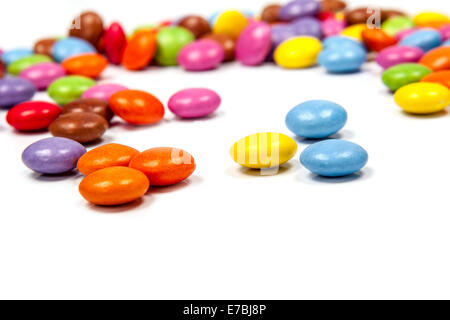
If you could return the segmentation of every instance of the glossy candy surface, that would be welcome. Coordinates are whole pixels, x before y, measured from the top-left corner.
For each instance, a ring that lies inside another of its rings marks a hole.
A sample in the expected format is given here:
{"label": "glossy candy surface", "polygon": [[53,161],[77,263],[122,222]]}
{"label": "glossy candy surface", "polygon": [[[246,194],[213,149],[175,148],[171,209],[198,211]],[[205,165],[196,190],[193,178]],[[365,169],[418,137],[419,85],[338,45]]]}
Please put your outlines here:
{"label": "glossy candy surface", "polygon": [[164,116],[164,107],[160,100],[154,96],[146,92],[137,90],[127,90],[123,91],[120,91],[111,96],[109,103],[110,107],[116,115],[120,117],[127,122],[136,125],[142,125],[153,124],[161,121]]}
{"label": "glossy candy surface", "polygon": [[318,59],[318,63],[323,67],[330,73],[349,73],[359,71],[361,67],[367,60],[367,55],[365,50],[357,46],[342,46],[344,47],[323,50],[320,54]]}
{"label": "glossy candy surface", "polygon": [[409,29],[415,27],[415,23],[409,18],[405,16],[396,16],[386,20],[382,25],[382,29],[390,35],[393,36],[404,30]]}
{"label": "glossy candy surface", "polygon": [[41,63],[50,62],[52,61],[50,57],[43,55],[32,55],[25,57],[15,61],[12,63],[8,65],[7,69],[8,73],[9,73],[16,76],[26,69],[34,65]]}
{"label": "glossy candy surface", "polygon": [[177,65],[177,58],[178,54],[183,47],[195,40],[194,35],[189,31],[183,28],[179,27],[167,27],[160,30],[157,35],[157,49],[155,58],[158,64],[164,66],[168,66]]}
{"label": "glossy candy surface", "polygon": [[306,138],[315,139],[328,137],[340,131],[345,125],[347,121],[347,113],[343,107],[333,102],[324,100],[311,100],[298,105],[287,114],[286,123],[288,129],[298,136]]}
{"label": "glossy candy surface", "polygon": [[331,12],[335,13],[336,12],[340,12],[346,9],[347,8],[347,4],[343,1],[339,0],[323,0],[319,3],[321,3],[321,8],[322,12]]}
{"label": "glossy candy surface", "polygon": [[51,62],[42,63],[36,64],[22,71],[18,76],[29,81],[39,90],[44,90],[48,88],[48,86],[56,80],[65,76],[66,74],[64,68],[59,64]]}
{"label": "glossy candy surface", "polygon": [[436,83],[421,82],[407,85],[399,89],[395,94],[395,102],[407,112],[415,114],[428,114],[438,112],[444,110],[450,103],[450,90],[446,87],[440,84]]}
{"label": "glossy candy surface", "polygon": [[48,88],[48,92],[49,96],[59,104],[64,105],[74,100],[79,99],[86,90],[95,85],[95,81],[89,78],[80,76],[69,76],[60,78],[52,83]]}
{"label": "glossy candy surface", "polygon": [[16,61],[33,54],[33,51],[29,49],[25,48],[19,48],[17,49],[9,50],[2,53],[1,58],[4,64],[8,65]]}
{"label": "glossy candy surface", "polygon": [[218,109],[221,103],[221,98],[217,93],[211,90],[202,88],[192,88],[179,91],[170,98],[168,105],[169,110],[179,117],[188,119],[206,117]]}
{"label": "glossy candy surface", "polygon": [[363,40],[362,33],[369,28],[367,26],[366,24],[354,24],[356,25],[352,25],[344,29],[340,34],[343,36],[349,37],[355,39],[359,41],[361,41]]}
{"label": "glossy candy surface", "polygon": [[91,11],[87,11],[82,13],[73,20],[72,25],[69,31],[69,36],[83,39],[90,43],[95,47],[97,46],[104,32],[103,27],[103,22],[101,17],[96,13]]}
{"label": "glossy candy surface", "polygon": [[34,44],[34,48],[33,50],[35,54],[45,55],[51,57],[52,57],[52,51],[53,45],[59,40],[55,38],[46,38],[38,41]]}
{"label": "glossy candy surface", "polygon": [[155,55],[157,45],[156,36],[153,31],[146,30],[142,30],[135,33],[131,38],[126,45],[124,50],[122,59],[122,63],[124,67],[130,70],[138,70],[142,69],[148,65],[154,57]]}
{"label": "glossy candy surface", "polygon": [[225,52],[224,62],[234,61],[235,57],[235,48],[236,44],[234,39],[231,37],[227,35],[223,34],[209,34],[201,38],[204,39],[208,39],[213,40],[219,43],[224,48]]}
{"label": "glossy candy surface", "polygon": [[383,83],[392,91],[395,91],[408,84],[409,84],[421,81],[421,79],[432,72],[432,70],[420,64],[412,63],[407,63],[394,66],[388,69],[383,73],[382,78]]}
{"label": "glossy candy surface", "polygon": [[419,30],[406,37],[399,42],[400,45],[405,46],[410,46],[417,47],[425,51],[425,52],[437,47],[441,44],[442,40],[441,34],[435,30],[425,29],[423,30]]}
{"label": "glossy candy surface", "polygon": [[370,19],[374,12],[371,8],[364,7],[362,8],[357,8],[349,11],[345,14],[345,18],[349,25],[362,24],[363,24],[367,23],[369,19]]}
{"label": "glossy candy surface", "polygon": [[288,40],[279,45],[275,51],[274,56],[275,62],[279,65],[285,68],[302,68],[309,67],[316,63],[317,57],[320,52],[322,47],[320,41],[315,38],[311,37],[301,37],[303,36],[294,38]]}
{"label": "glossy candy surface", "polygon": [[49,128],[50,131],[53,136],[62,137],[74,140],[80,143],[88,143],[99,139],[105,132],[108,128],[108,123],[105,118],[95,113],[81,112],[77,112],[73,113],[67,113],[62,115],[51,124]]}
{"label": "glossy candy surface", "polygon": [[378,52],[388,47],[395,45],[398,41],[394,38],[381,29],[367,29],[362,32],[363,41],[367,47],[371,50]]}
{"label": "glossy candy surface", "polygon": [[280,133],[258,133],[246,137],[240,140],[233,145],[230,151],[230,155],[234,161],[242,166],[253,169],[274,168],[279,166],[287,162],[294,157],[298,149],[297,144],[292,138]]}
{"label": "glossy candy surface", "polygon": [[83,99],[78,99],[71,102],[65,105],[62,109],[62,114],[73,113],[79,113],[83,112],[94,113],[102,116],[105,120],[110,121],[114,115],[112,111],[109,107],[107,101],[101,99],[89,98],[81,98]]}
{"label": "glossy candy surface", "polygon": [[302,17],[309,16],[313,16],[317,14],[320,10],[320,3],[315,0],[295,0],[288,3],[281,7],[279,15],[279,18],[284,21],[291,21]]}
{"label": "glossy candy surface", "polygon": [[231,11],[226,11],[220,14],[217,18],[214,25],[213,29],[213,33],[218,34],[224,34],[229,36],[234,39],[238,38],[240,34],[248,24],[248,20],[246,16],[240,12],[235,10],[229,10]]}
{"label": "glossy candy surface", "polygon": [[198,39],[207,34],[211,33],[212,31],[208,21],[202,17],[194,15],[190,15],[183,18],[178,22],[178,26],[182,27],[192,32],[193,35]]}
{"label": "glossy candy surface", "polygon": [[36,172],[44,174],[60,174],[71,171],[76,168],[77,161],[82,155],[86,153],[86,149],[82,145],[75,141],[66,138],[52,137],[53,138],[48,138],[35,142],[25,149],[22,155],[22,160],[27,167]]}
{"label": "glossy candy surface", "polygon": [[328,19],[324,21],[321,22],[321,27],[322,33],[325,38],[338,35],[345,29],[346,25],[345,21],[332,18],[334,19]]}
{"label": "glossy candy surface", "polygon": [[322,38],[322,28],[321,24],[319,20],[313,17],[305,17],[294,20],[290,25],[293,29],[296,35],[300,36],[302,35],[311,36],[319,39]]}
{"label": "glossy candy surface", "polygon": [[271,36],[271,28],[266,22],[256,22],[251,24],[243,30],[238,39],[236,45],[236,59],[244,65],[251,66],[255,66],[264,62],[270,51],[272,43]]}
{"label": "glossy candy surface", "polygon": [[279,15],[281,7],[281,5],[277,4],[272,4],[265,7],[264,8],[261,14],[261,20],[266,22],[269,23],[273,23],[279,21]]}
{"label": "glossy candy surface", "polygon": [[41,101],[29,101],[17,105],[10,109],[6,118],[7,122],[18,131],[35,131],[47,129],[50,125],[61,113],[61,108],[54,104]]}
{"label": "glossy candy surface", "polygon": [[106,144],[91,150],[82,156],[78,161],[77,167],[80,172],[85,175],[88,175],[94,172],[105,168],[112,167],[120,166],[124,167],[128,167],[130,162],[133,157],[139,154],[139,151],[135,149],[121,144],[112,143],[110,144]]}
{"label": "glossy candy surface", "polygon": [[419,63],[426,66],[434,71],[450,70],[450,46],[445,46],[443,47],[439,47],[428,52],[420,59]]}
{"label": "glossy candy surface", "polygon": [[192,175],[196,168],[196,164],[194,158],[188,152],[174,148],[154,148],[145,151],[132,158],[129,167],[143,172],[149,180],[152,186],[169,186],[179,183],[188,178]]}
{"label": "glossy candy surface", "polygon": [[119,91],[128,90],[128,88],[124,86],[119,84],[114,84],[107,83],[103,84],[98,84],[93,86],[87,90],[83,93],[82,98],[91,98],[104,100],[108,102],[111,96]]}
{"label": "glossy candy surface", "polygon": [[324,50],[337,48],[346,47],[354,47],[354,46],[358,47],[362,49],[365,49],[364,45],[359,41],[355,40],[357,39],[341,36],[333,36],[324,40],[322,44]]}
{"label": "glossy candy surface", "polygon": [[106,56],[111,63],[117,65],[121,63],[125,47],[127,44],[127,39],[124,31],[122,27],[118,22],[113,22],[105,32],[103,39],[104,39],[105,52]]}
{"label": "glossy candy surface", "polygon": [[225,56],[225,50],[220,44],[213,40],[206,39],[202,39],[193,42],[185,46],[179,53],[177,58],[178,64],[188,71],[202,71],[211,70],[217,68],[222,61],[224,60]]}
{"label": "glossy candy surface", "polygon": [[438,28],[446,24],[450,23],[450,21],[449,17],[441,13],[433,12],[424,12],[417,14],[413,19],[414,23],[419,26],[421,27],[425,27]]}
{"label": "glossy candy surface", "polygon": [[79,191],[83,198],[92,204],[104,206],[112,206],[126,204],[137,200],[143,196],[147,192],[150,185],[146,176],[139,171],[130,168],[122,167],[108,167],[94,172],[83,179],[79,186]]}
{"label": "glossy candy surface", "polygon": [[312,144],[303,151],[300,158],[302,165],[315,174],[327,177],[333,177],[346,176],[360,171],[368,162],[368,153],[363,148],[356,144],[348,141],[338,140],[331,139]]}
{"label": "glossy candy surface", "polygon": [[418,62],[423,55],[424,55],[424,51],[421,49],[416,47],[402,46],[392,46],[381,51],[377,56],[376,61],[379,65],[385,69],[389,68],[396,65],[404,63],[413,63]]}
{"label": "glossy candy surface", "polygon": [[13,77],[6,77],[0,79],[0,108],[4,107],[8,108],[25,101],[29,100],[33,97],[36,92],[36,87],[29,81],[25,79]]}
{"label": "glossy candy surface", "polygon": [[446,70],[444,71],[440,71],[434,72],[424,77],[421,81],[424,82],[429,82],[438,83],[443,85],[450,89],[450,70]]}
{"label": "glossy candy surface", "polygon": [[52,50],[53,57],[57,62],[61,62],[68,58],[81,54],[88,53],[96,53],[96,49],[88,42],[82,39],[77,38],[73,37],[62,39],[58,41],[53,45]]}
{"label": "glossy candy surface", "polygon": [[102,55],[94,53],[88,53],[75,56],[67,59],[62,62],[62,65],[68,75],[76,75],[83,76],[91,78],[95,78],[99,77],[106,67],[107,67],[108,63],[107,59]]}

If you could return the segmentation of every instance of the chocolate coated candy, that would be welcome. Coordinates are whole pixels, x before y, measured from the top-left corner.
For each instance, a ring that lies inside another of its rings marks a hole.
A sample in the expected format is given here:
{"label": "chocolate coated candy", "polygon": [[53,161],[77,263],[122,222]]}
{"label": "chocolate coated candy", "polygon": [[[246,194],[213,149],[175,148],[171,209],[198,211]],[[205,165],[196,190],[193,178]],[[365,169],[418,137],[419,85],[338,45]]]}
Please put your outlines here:
{"label": "chocolate coated candy", "polygon": [[209,34],[205,36],[204,35],[203,39],[210,39],[218,42],[224,47],[225,51],[225,55],[224,62],[234,61],[235,57],[235,44],[236,46],[235,40],[233,40],[230,36],[223,34]]}
{"label": "chocolate coated candy", "polygon": [[42,39],[36,42],[33,49],[35,54],[45,55],[47,56],[52,57],[53,53],[52,52],[53,45],[56,43],[57,39],[55,38],[49,38],[45,39]]}
{"label": "chocolate coated candy", "polygon": [[91,43],[95,47],[99,42],[103,34],[103,22],[101,18],[98,14],[94,12],[89,11],[83,13],[79,16],[78,16],[73,20],[71,28],[69,32],[69,36],[81,38]]}
{"label": "chocolate coated candy", "polygon": [[266,22],[269,23],[273,23],[279,21],[279,15],[281,7],[279,4],[271,4],[273,5],[269,5],[264,8],[261,14],[261,20]]}
{"label": "chocolate coated candy", "polygon": [[62,137],[74,140],[81,143],[88,143],[96,140],[100,138],[108,128],[108,122],[101,116],[94,113],[80,112],[78,113],[69,113],[62,116],[53,122],[49,129],[52,135],[58,137]]}
{"label": "chocolate coated candy", "polygon": [[91,98],[83,98],[71,102],[64,106],[62,110],[62,114],[79,113],[86,112],[90,113],[94,113],[101,116],[107,120],[107,122],[111,120],[114,114],[109,107],[107,102],[103,100],[99,99]]}
{"label": "chocolate coated candy", "polygon": [[190,31],[194,34],[195,38],[200,38],[204,35],[211,33],[211,28],[207,20],[202,17],[198,16],[191,16],[193,15],[183,18],[178,24],[179,26],[189,30]]}

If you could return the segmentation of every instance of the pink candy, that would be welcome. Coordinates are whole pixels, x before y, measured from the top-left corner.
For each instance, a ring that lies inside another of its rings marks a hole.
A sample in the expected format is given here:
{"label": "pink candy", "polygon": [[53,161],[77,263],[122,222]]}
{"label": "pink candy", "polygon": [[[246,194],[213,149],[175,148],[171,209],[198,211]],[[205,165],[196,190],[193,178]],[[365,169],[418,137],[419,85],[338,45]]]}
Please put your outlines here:
{"label": "pink candy", "polygon": [[327,37],[334,36],[340,34],[342,30],[344,30],[346,26],[346,22],[342,20],[339,20],[334,18],[330,18],[321,22],[322,31],[325,38]]}
{"label": "pink candy", "polygon": [[424,54],[424,51],[421,49],[416,47],[400,46],[393,46],[385,49],[380,52],[376,58],[376,62],[385,69],[389,68],[396,65],[404,63],[414,63],[419,61]]}
{"label": "pink candy", "polygon": [[170,98],[168,105],[169,110],[179,117],[188,119],[205,117],[217,110],[221,103],[221,98],[217,93],[211,90],[202,88],[194,88],[190,89],[181,90]]}
{"label": "pink candy", "polygon": [[444,41],[450,40],[450,24],[448,24],[441,27],[439,31],[441,32],[443,38],[443,42]]}
{"label": "pink candy", "polygon": [[105,31],[104,37],[105,53],[109,61],[113,64],[119,65],[121,63],[123,52],[127,42],[126,36],[123,29],[119,23],[112,23],[110,27]]}
{"label": "pink candy", "polygon": [[220,63],[224,60],[225,54],[225,49],[217,42],[212,40],[206,39],[198,40],[194,42],[189,44],[182,49],[178,55],[178,62],[185,70],[192,71],[202,71],[211,70],[217,68]]}
{"label": "pink candy", "polygon": [[241,62],[243,65],[254,66],[258,65],[264,62],[270,51],[272,42],[271,37],[271,28],[266,22],[254,22],[244,29],[237,41],[235,51],[237,60]]}
{"label": "pink candy", "polygon": [[42,63],[36,64],[26,69],[20,73],[19,77],[26,79],[32,83],[39,90],[45,90],[51,83],[60,78],[66,76],[65,71],[62,66],[56,63],[51,62]]}
{"label": "pink candy", "polygon": [[94,86],[93,86],[83,93],[82,98],[92,98],[99,99],[107,101],[109,101],[110,97],[117,92],[121,91],[128,90],[128,88],[122,85],[116,84],[98,84]]}

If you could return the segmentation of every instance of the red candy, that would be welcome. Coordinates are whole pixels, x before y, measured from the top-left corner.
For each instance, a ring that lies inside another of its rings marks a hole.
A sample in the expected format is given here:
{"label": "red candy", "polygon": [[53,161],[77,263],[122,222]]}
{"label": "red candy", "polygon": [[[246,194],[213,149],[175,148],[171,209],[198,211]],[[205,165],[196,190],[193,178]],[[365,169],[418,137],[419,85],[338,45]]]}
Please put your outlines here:
{"label": "red candy", "polygon": [[107,57],[109,61],[113,64],[118,65],[121,63],[123,54],[127,41],[125,33],[122,27],[119,23],[115,22],[110,25],[110,26],[105,32],[103,39],[104,50]]}
{"label": "red candy", "polygon": [[377,52],[381,51],[386,48],[395,45],[398,41],[393,37],[389,35],[384,31],[380,29],[367,29],[362,31],[362,37],[365,44],[369,49]]}
{"label": "red candy", "polygon": [[18,131],[35,131],[47,129],[50,125],[61,113],[61,108],[55,104],[39,101],[32,101],[28,102],[25,102],[18,105],[9,110],[6,118],[8,123]]}

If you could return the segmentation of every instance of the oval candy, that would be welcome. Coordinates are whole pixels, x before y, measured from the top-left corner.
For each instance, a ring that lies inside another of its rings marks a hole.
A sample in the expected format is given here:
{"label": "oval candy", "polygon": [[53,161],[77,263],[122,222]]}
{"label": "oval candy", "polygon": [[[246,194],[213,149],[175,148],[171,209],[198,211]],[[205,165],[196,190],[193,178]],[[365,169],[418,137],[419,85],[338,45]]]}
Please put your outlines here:
{"label": "oval candy", "polygon": [[429,114],[439,112],[445,109],[450,103],[450,90],[446,87],[440,84],[436,83],[421,82],[407,85],[399,89],[395,94],[394,98],[396,103],[406,112],[416,114]]}
{"label": "oval candy", "polygon": [[158,64],[164,66],[168,66],[177,65],[177,57],[181,49],[188,44],[194,41],[195,39],[194,35],[189,31],[185,29],[180,27],[176,27],[175,26],[162,28],[157,35],[157,49],[155,58]]}
{"label": "oval candy", "polygon": [[237,40],[236,47],[236,59],[244,65],[251,66],[256,66],[264,62],[270,51],[272,43],[271,36],[271,27],[265,22],[254,22],[244,29]]}
{"label": "oval candy", "polygon": [[309,67],[315,64],[318,56],[322,48],[320,41],[317,38],[300,36],[300,37],[293,38],[286,41],[279,45],[276,49],[274,55],[275,62],[282,67],[291,69],[296,68],[304,68]]}
{"label": "oval candy", "polygon": [[403,46],[407,46],[418,47],[426,52],[432,49],[437,47],[441,44],[442,40],[442,36],[438,31],[434,30],[426,29],[422,29],[424,30],[419,30],[407,36],[398,43]]}
{"label": "oval candy", "polygon": [[62,114],[75,113],[94,113],[103,117],[106,121],[110,121],[114,115],[112,111],[109,107],[107,101],[101,99],[89,98],[81,98],[68,103],[62,109]]}
{"label": "oval candy", "polygon": [[248,20],[246,16],[240,12],[236,10],[229,10],[231,11],[226,11],[218,15],[213,28],[213,33],[218,34],[224,34],[229,36],[233,39],[237,39],[242,31],[243,31],[248,24]]}
{"label": "oval candy", "polygon": [[68,75],[77,75],[97,79],[107,66],[108,64],[107,59],[102,55],[95,53],[89,53],[87,54],[81,54],[67,59],[62,62],[62,65]]}
{"label": "oval candy", "polygon": [[113,22],[108,28],[105,32],[103,39],[104,39],[105,52],[106,56],[111,63],[117,65],[121,63],[125,47],[127,44],[127,39],[124,31],[122,27],[118,22]]}
{"label": "oval candy", "polygon": [[49,96],[59,104],[64,105],[74,100],[79,99],[86,90],[95,85],[95,81],[89,78],[80,76],[67,76],[58,79],[51,84],[48,88],[48,92]]}
{"label": "oval candy", "polygon": [[407,63],[394,66],[388,69],[383,73],[382,78],[383,83],[392,91],[395,91],[406,85],[417,82],[421,81],[421,79],[432,72],[432,70],[422,65],[413,63]]}
{"label": "oval candy", "polygon": [[8,65],[16,61],[31,55],[33,55],[33,51],[27,48],[19,48],[17,49],[9,50],[2,53],[1,58],[1,59],[5,65]]}
{"label": "oval candy", "polygon": [[9,124],[17,130],[26,132],[47,129],[54,120],[57,119],[61,112],[61,108],[54,104],[41,101],[29,101],[17,105],[8,111],[6,119]]}
{"label": "oval candy", "polygon": [[434,72],[422,78],[421,82],[429,82],[438,83],[443,85],[450,89],[450,70],[446,70],[444,71],[440,71]]}
{"label": "oval candy", "polygon": [[197,40],[203,36],[212,32],[212,30],[207,20],[200,16],[192,15],[183,18],[178,22],[178,26],[182,27],[190,31],[194,36]]}
{"label": "oval candy", "polygon": [[44,55],[51,57],[52,57],[52,51],[53,45],[59,40],[56,38],[47,38],[39,40],[35,43],[34,48],[33,50],[35,54]]}
{"label": "oval candy", "polygon": [[179,52],[177,60],[178,60],[178,64],[188,71],[202,71],[211,70],[217,68],[224,59],[225,57],[225,51],[221,45],[215,41],[207,39],[200,39],[202,40],[197,40],[187,45]]}
{"label": "oval candy", "polygon": [[127,90],[129,89],[123,85],[117,84],[103,83],[105,84],[98,84],[93,86],[87,90],[83,93],[82,98],[91,98],[104,100],[104,101],[108,102],[111,96],[117,92]]}
{"label": "oval candy", "polygon": [[50,57],[43,55],[39,55],[35,54],[20,59],[13,62],[13,63],[9,64],[7,69],[8,73],[9,73],[16,76],[26,69],[34,65],[41,63],[51,62],[52,61]]}
{"label": "oval candy", "polygon": [[53,57],[57,62],[61,62],[69,58],[80,54],[89,53],[96,53],[96,49],[88,42],[82,39],[73,37],[62,39],[58,41],[53,45],[52,52]]}
{"label": "oval candy", "polygon": [[33,97],[36,92],[36,88],[31,82],[23,78],[9,77],[4,78],[0,78],[0,108],[3,107],[9,108],[14,106],[18,104],[29,100]]}
{"label": "oval candy", "polygon": [[193,88],[179,91],[170,98],[168,105],[169,110],[179,117],[188,119],[206,117],[218,109],[221,103],[221,98],[217,93],[211,90],[202,88]]}
{"label": "oval candy", "polygon": [[394,36],[400,32],[407,29],[411,29],[411,28],[415,27],[415,23],[409,18],[405,16],[395,16],[388,19],[382,23],[381,28],[387,33],[392,36]]}
{"label": "oval candy", "polygon": [[20,78],[23,78],[29,81],[39,90],[46,90],[50,84],[56,80],[65,76],[66,74],[64,68],[59,64],[52,62],[42,63],[36,64],[22,71],[19,75]]}
{"label": "oval candy", "polygon": [[428,52],[420,59],[419,63],[433,70],[433,71],[437,71],[450,70],[450,46],[446,46],[442,47],[439,47]]}
{"label": "oval candy", "polygon": [[142,30],[135,33],[128,42],[125,47],[123,54],[122,61],[122,65],[129,70],[139,70],[145,68],[151,62],[155,55],[157,43],[156,36],[153,31],[146,30]]}
{"label": "oval candy", "polygon": [[318,59],[318,63],[323,67],[330,73],[348,73],[355,72],[359,71],[362,66],[367,60],[367,54],[365,50],[357,46],[343,46],[343,47],[331,49],[327,49],[321,52]]}
{"label": "oval candy", "polygon": [[302,17],[309,16],[313,16],[320,12],[320,3],[315,0],[295,0],[290,2],[289,2],[281,7],[279,14],[279,18],[284,21],[291,21]]}
{"label": "oval candy", "polygon": [[88,143],[99,139],[109,127],[108,123],[105,118],[95,113],[81,112],[74,113],[67,113],[62,115],[51,124],[49,128],[50,131],[53,136],[71,139],[80,143]]}
{"label": "oval candy", "polygon": [[204,39],[209,39],[217,42],[224,48],[225,52],[224,62],[234,61],[235,57],[235,44],[236,46],[235,40],[231,37],[227,35],[223,34],[209,34],[201,38]]}
{"label": "oval candy", "polygon": [[102,36],[104,31],[103,26],[103,21],[101,17],[96,13],[91,11],[87,11],[82,13],[78,16],[72,21],[72,25],[69,31],[69,37],[75,37],[80,38],[85,40],[95,47],[97,46]]}
{"label": "oval candy", "polygon": [[392,46],[381,51],[377,56],[376,61],[379,65],[385,69],[387,69],[393,66],[404,63],[414,63],[419,61],[425,52],[421,49],[416,47],[404,46]]}

